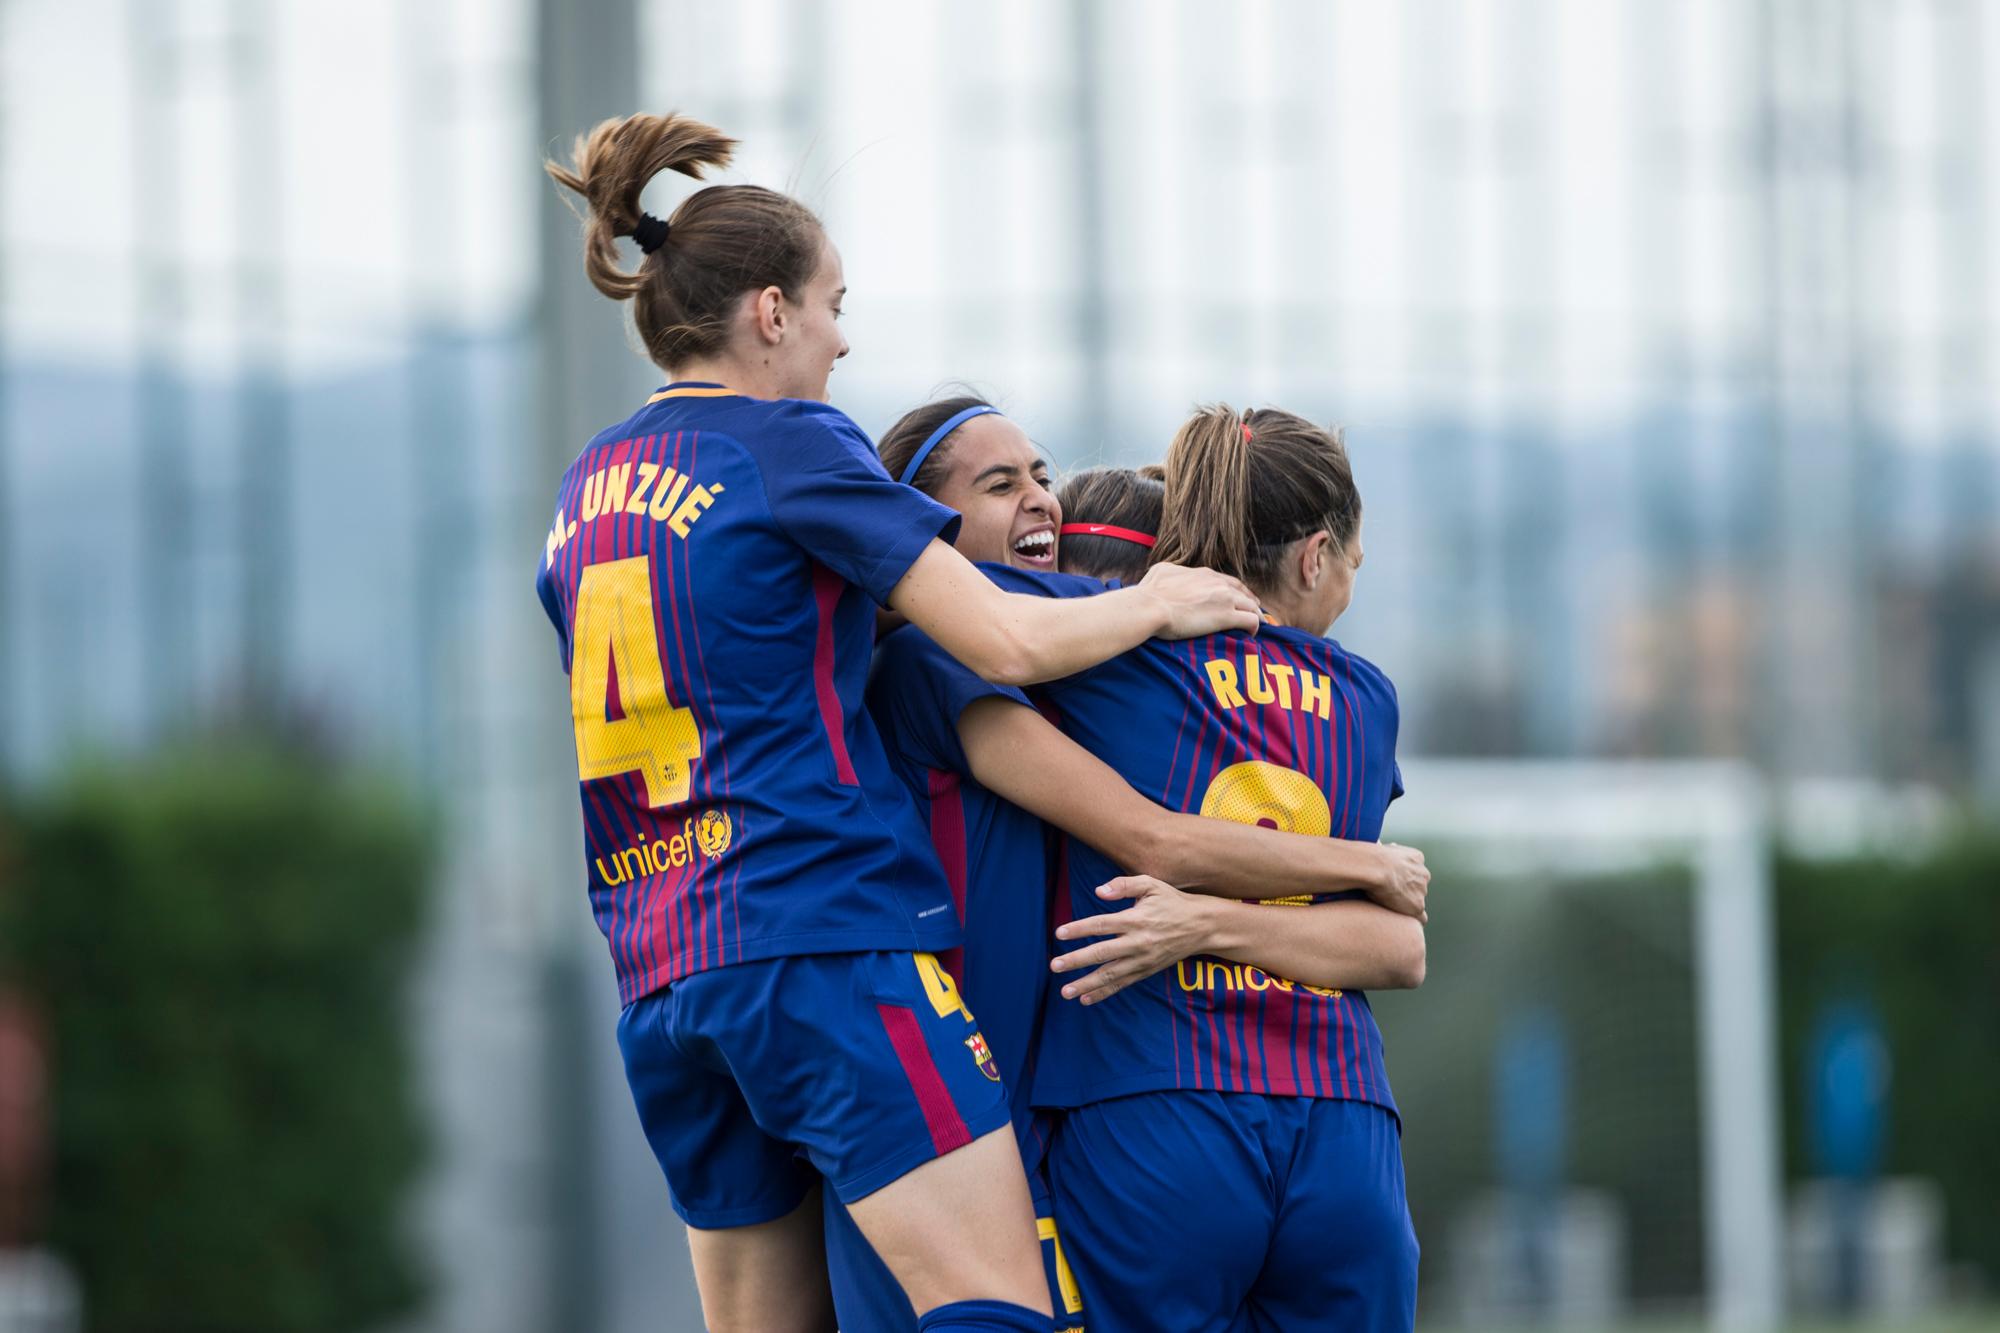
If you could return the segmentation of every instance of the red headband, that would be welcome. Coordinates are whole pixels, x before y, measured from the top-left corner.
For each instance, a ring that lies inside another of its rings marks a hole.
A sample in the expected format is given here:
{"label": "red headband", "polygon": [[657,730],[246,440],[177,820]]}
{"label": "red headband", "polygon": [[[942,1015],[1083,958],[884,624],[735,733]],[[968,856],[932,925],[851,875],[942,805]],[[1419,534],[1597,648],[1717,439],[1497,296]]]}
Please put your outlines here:
{"label": "red headband", "polygon": [[1058,530],[1062,535],[1085,535],[1110,537],[1132,542],[1151,549],[1156,543],[1156,537],[1152,534],[1115,526],[1091,523],[1065,523]]}

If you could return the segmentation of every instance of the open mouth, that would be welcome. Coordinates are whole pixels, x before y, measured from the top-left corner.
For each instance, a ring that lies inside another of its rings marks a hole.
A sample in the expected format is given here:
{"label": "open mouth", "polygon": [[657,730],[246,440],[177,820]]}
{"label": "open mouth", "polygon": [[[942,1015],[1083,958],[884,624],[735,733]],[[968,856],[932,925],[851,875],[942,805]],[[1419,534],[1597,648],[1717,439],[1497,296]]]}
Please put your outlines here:
{"label": "open mouth", "polygon": [[1052,567],[1055,561],[1056,537],[1052,530],[1043,529],[1027,534],[1015,540],[1011,548],[1014,555],[1023,562],[1035,566]]}

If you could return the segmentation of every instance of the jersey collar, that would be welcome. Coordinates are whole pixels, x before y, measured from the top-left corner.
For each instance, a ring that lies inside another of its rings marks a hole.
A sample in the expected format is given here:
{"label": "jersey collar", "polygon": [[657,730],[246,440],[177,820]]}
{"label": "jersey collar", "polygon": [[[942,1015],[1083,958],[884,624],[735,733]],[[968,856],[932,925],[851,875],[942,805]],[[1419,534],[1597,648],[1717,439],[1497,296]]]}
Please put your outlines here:
{"label": "jersey collar", "polygon": [[687,381],[671,383],[654,393],[647,401],[649,405],[671,398],[741,396],[735,391],[716,383]]}

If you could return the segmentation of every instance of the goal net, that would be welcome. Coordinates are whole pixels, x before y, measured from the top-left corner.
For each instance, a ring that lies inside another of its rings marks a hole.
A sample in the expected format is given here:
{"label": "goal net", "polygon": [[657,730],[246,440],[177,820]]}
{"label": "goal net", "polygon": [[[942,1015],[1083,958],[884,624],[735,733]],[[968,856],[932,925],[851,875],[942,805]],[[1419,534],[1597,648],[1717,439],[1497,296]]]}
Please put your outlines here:
{"label": "goal net", "polygon": [[1434,871],[1427,983],[1418,993],[1373,996],[1405,1125],[1403,1142],[1410,1199],[1424,1253],[1420,1311],[1427,1327],[1608,1326],[1631,1316],[1699,1316],[1718,1329],[1775,1328],[1782,1314],[1783,1264],[1768,825],[1763,783],[1751,769],[1735,764],[1418,761],[1406,765],[1408,796],[1391,808],[1384,837],[1424,847]]}

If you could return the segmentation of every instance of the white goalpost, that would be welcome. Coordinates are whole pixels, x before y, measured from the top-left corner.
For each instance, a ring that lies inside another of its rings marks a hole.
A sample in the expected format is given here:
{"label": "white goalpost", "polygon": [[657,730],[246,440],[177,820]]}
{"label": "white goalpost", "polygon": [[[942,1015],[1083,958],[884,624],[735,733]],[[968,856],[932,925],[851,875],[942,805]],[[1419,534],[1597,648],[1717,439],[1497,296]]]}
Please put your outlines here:
{"label": "white goalpost", "polygon": [[[1714,1329],[1758,1333],[1777,1328],[1783,1317],[1785,1280],[1771,861],[1771,800],[1761,775],[1736,762],[1614,762],[1417,760],[1405,765],[1408,795],[1391,808],[1384,837],[1475,859],[1509,877],[1604,875],[1681,863],[1692,873],[1691,949],[1697,1055],[1702,1245],[1708,1323]],[[1452,884],[1440,881],[1433,915],[1452,911]],[[1408,1002],[1414,1013],[1425,1002],[1421,993]]]}

